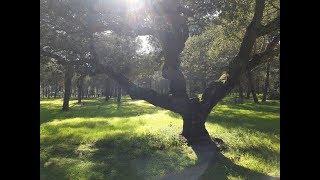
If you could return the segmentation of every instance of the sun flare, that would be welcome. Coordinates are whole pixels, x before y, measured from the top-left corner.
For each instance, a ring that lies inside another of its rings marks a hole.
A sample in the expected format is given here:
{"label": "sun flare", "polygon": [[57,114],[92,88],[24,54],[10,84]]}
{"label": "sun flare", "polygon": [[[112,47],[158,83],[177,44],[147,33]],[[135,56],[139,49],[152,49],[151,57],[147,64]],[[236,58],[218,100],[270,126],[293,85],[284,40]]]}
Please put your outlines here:
{"label": "sun flare", "polygon": [[137,10],[141,8],[143,4],[142,0],[126,0],[126,4],[128,5],[128,9],[132,11],[133,11]]}

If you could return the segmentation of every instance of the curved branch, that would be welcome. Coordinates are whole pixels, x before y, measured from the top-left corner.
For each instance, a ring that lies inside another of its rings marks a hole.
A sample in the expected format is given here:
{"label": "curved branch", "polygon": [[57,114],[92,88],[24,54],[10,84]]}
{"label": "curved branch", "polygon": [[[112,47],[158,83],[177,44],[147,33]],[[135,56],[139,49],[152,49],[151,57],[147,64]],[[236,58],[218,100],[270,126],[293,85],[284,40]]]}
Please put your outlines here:
{"label": "curved branch", "polygon": [[120,73],[115,72],[112,67],[99,63],[99,57],[96,52],[92,35],[90,42],[90,46],[92,54],[92,63],[96,68],[96,73],[104,73],[106,74],[120,85],[129,94],[132,99],[137,99],[144,100],[154,105],[180,114],[184,114],[187,109],[188,103],[187,105],[188,102],[183,99],[179,99],[179,98],[163,94],[160,94],[153,90],[148,88],[143,88],[138,86],[132,82],[122,74]]}
{"label": "curved branch", "polygon": [[128,93],[132,99],[135,99],[144,100],[148,102],[153,105],[181,114],[185,112],[187,106],[186,102],[172,96],[167,95],[163,94],[160,94],[153,90],[148,88],[143,88],[138,86],[132,82],[127,79],[123,74],[115,72],[111,67],[106,65],[98,64],[97,73],[104,73],[117,82]]}
{"label": "curved branch", "polygon": [[278,43],[280,39],[280,35],[279,35],[274,38],[273,39],[268,45],[265,51],[261,53],[255,54],[249,62],[247,68],[248,70],[252,70],[253,69],[259,65],[268,61],[268,59],[269,59],[275,55],[279,53],[279,49],[275,49],[275,47]]}
{"label": "curved branch", "polygon": [[238,55],[238,60],[243,62],[240,63],[246,64],[249,58],[250,58],[250,54],[257,37],[257,29],[260,25],[262,20],[264,8],[265,6],[265,0],[256,0],[255,3],[255,9],[254,16],[251,22],[246,29],[246,31],[244,37],[242,41]]}
{"label": "curved branch", "polygon": [[[235,84],[231,82],[227,78],[224,82],[220,77],[220,81],[215,81],[210,83],[205,90],[205,91],[202,96],[201,106],[202,106],[203,111],[205,114],[209,114],[212,108],[223,98],[232,90]],[[280,36],[281,35],[278,35],[269,43],[265,51],[261,53],[257,54],[254,55],[248,62],[246,69],[252,70],[252,69],[265,62],[277,53],[279,49],[275,50],[274,49],[278,42],[279,42]]]}
{"label": "curved branch", "polygon": [[236,57],[229,63],[228,67],[228,71],[223,74],[218,81],[211,82],[207,87],[204,92],[202,96],[202,100],[200,103],[201,109],[205,117],[211,112],[212,108],[232,90],[236,84],[239,78],[246,68],[249,62],[251,53],[255,42],[257,37],[257,32],[262,20],[265,4],[265,0],[255,0],[255,9],[254,16],[251,22],[246,29],[245,35],[244,36],[238,53]]}
{"label": "curved branch", "polygon": [[263,36],[270,33],[275,31],[279,29],[280,29],[280,16],[279,16],[273,20],[266,25],[265,26],[261,26],[258,30],[257,35],[258,37]]}

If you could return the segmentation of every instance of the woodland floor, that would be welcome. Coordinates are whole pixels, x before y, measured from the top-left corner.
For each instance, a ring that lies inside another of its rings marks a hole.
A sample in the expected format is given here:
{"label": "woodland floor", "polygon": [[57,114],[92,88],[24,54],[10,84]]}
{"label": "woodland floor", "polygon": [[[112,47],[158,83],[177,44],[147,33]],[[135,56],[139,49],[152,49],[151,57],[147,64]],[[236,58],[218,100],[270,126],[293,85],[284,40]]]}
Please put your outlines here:
{"label": "woodland floor", "polygon": [[[143,101],[133,101],[125,97],[119,107],[112,98],[108,103],[98,99],[83,100],[83,105],[76,104],[76,99],[70,102],[70,112],[61,112],[62,99],[44,99],[40,101],[40,114],[41,126],[40,138],[41,142],[40,155],[41,160],[40,165],[41,179],[52,179],[56,180],[65,179],[121,179],[125,180],[132,179],[157,179],[171,173],[177,173],[194,166],[197,162],[197,157],[191,148],[178,137],[182,127],[182,120],[178,115],[151,105]],[[207,129],[212,137],[221,138],[229,148],[222,153],[232,161],[226,162],[222,161],[214,166],[206,166],[202,169],[200,179],[257,179],[257,174],[263,174],[271,176],[280,176],[280,140],[279,101],[270,101],[260,104],[255,104],[251,101],[246,101],[241,104],[234,104],[230,95],[215,107],[206,124]]]}

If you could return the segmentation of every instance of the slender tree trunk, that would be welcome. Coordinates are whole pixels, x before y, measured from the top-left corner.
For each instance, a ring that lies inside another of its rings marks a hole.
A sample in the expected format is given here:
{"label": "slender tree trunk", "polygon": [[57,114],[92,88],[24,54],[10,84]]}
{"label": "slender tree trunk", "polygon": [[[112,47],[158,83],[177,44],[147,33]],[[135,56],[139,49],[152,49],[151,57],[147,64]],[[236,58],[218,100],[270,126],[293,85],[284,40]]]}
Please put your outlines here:
{"label": "slender tree trunk", "polygon": [[46,98],[49,98],[49,89],[47,85],[46,90]]}
{"label": "slender tree trunk", "polygon": [[108,101],[110,98],[110,79],[108,78],[106,78],[105,85],[105,90],[104,94],[105,96],[105,101]]}
{"label": "slender tree trunk", "polygon": [[77,96],[78,102],[80,105],[83,95],[83,83],[85,75],[80,75],[80,76],[77,82],[77,86],[78,92]]}
{"label": "slender tree trunk", "polygon": [[250,71],[247,71],[247,75],[248,83],[250,90],[251,93],[253,97],[254,102],[257,103],[259,102],[256,94],[254,85],[252,75]]}
{"label": "slender tree trunk", "polygon": [[46,88],[42,87],[42,98],[45,98],[45,89]]}
{"label": "slender tree trunk", "polygon": [[63,104],[62,110],[65,111],[67,111],[69,108],[69,102],[71,94],[71,85],[73,73],[73,69],[72,65],[67,65],[66,67],[64,83],[65,87],[64,93]]}
{"label": "slender tree trunk", "polygon": [[62,88],[59,84],[58,89],[58,93],[59,91],[58,97],[61,98],[62,98],[61,93]]}
{"label": "slender tree trunk", "polygon": [[54,92],[54,98],[56,98],[58,93],[58,86],[57,85],[53,86],[55,87]]}
{"label": "slender tree trunk", "polygon": [[267,69],[265,81],[263,93],[262,102],[266,102],[268,90],[269,88],[269,83],[270,69],[270,61],[267,65]]}
{"label": "slender tree trunk", "polygon": [[117,103],[120,104],[121,102],[121,89],[120,85],[118,85],[117,92]]}
{"label": "slender tree trunk", "polygon": [[50,86],[49,91],[49,98],[52,98],[53,97],[52,86]]}
{"label": "slender tree trunk", "polygon": [[89,87],[87,87],[86,92],[86,98],[89,98]]}
{"label": "slender tree trunk", "polygon": [[247,83],[246,92],[246,99],[249,99],[250,97],[250,92],[249,83]]}
{"label": "slender tree trunk", "polygon": [[113,97],[116,98],[118,93],[118,88],[116,84],[115,84],[113,88]]}
{"label": "slender tree trunk", "polygon": [[238,88],[239,97],[241,101],[244,99],[243,88],[241,83],[239,83]]}

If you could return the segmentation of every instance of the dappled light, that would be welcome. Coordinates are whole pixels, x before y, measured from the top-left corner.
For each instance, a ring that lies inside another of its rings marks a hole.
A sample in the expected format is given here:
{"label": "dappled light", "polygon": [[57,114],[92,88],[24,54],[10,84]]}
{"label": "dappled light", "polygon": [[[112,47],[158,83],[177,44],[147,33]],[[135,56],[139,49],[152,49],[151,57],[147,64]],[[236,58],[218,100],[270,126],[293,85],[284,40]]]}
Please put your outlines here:
{"label": "dappled light", "polygon": [[[100,100],[84,100],[85,105],[81,106],[71,100],[72,111],[63,113],[59,110],[62,100],[55,100],[41,100],[41,117],[45,118],[41,126],[41,160],[42,176],[47,178],[56,177],[63,179],[67,177],[76,177],[88,179],[103,179],[112,177],[118,179],[148,179],[152,177],[175,177],[180,174],[187,174],[195,171],[192,167],[197,163],[198,159],[192,148],[188,146],[186,142],[178,136],[181,128],[181,117],[161,108],[157,108],[142,101],[132,101],[125,98],[119,109],[112,99],[108,103]],[[212,137],[220,137],[227,144],[228,150],[222,152],[233,161],[231,165],[229,161],[228,168],[221,164],[212,168],[210,164],[202,168],[203,177],[208,177],[212,175],[226,177],[245,177],[250,170],[250,177],[259,176],[263,177],[268,175],[275,176],[279,174],[279,114],[275,112],[279,111],[279,105],[275,103],[268,105],[259,105],[249,106],[250,102],[239,105],[233,105],[225,101],[214,109],[212,113],[218,116],[210,117],[207,123],[208,131]],[[263,117],[261,113],[268,115],[270,119]],[[245,126],[248,122],[252,126]],[[271,109],[275,111],[267,111]]]}
{"label": "dappled light", "polygon": [[41,179],[176,179],[268,179],[280,176],[280,18],[279,0],[262,0],[244,1],[220,0],[214,1],[166,0],[40,0],[40,170]]}

